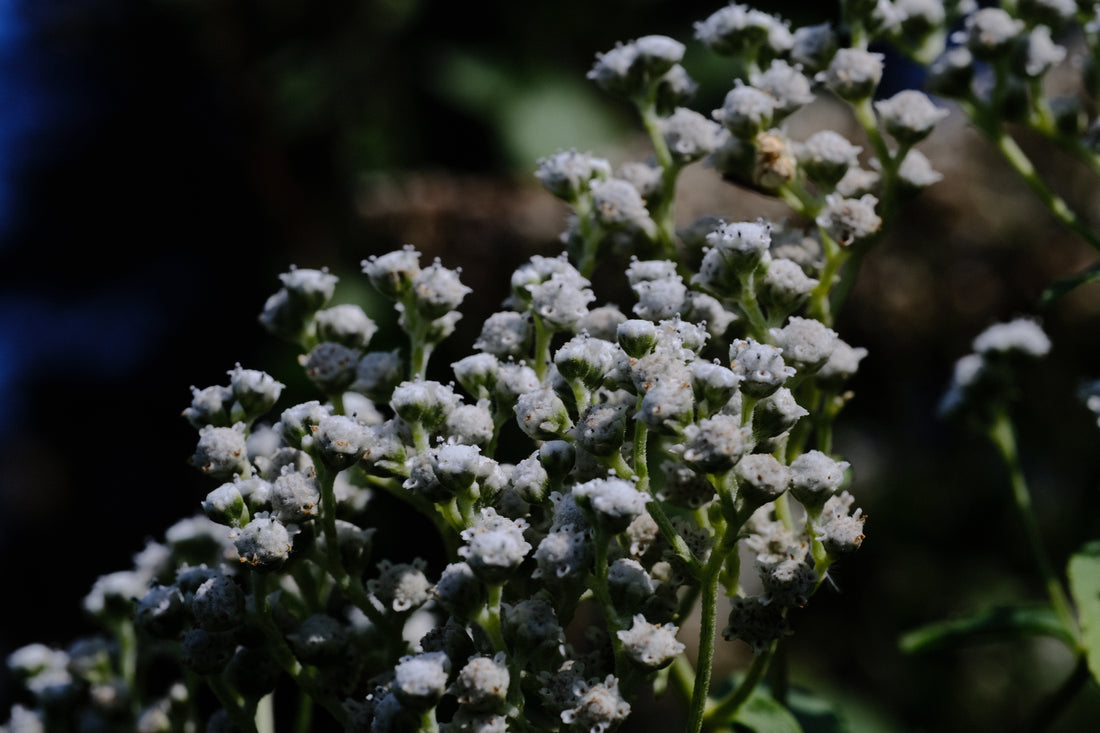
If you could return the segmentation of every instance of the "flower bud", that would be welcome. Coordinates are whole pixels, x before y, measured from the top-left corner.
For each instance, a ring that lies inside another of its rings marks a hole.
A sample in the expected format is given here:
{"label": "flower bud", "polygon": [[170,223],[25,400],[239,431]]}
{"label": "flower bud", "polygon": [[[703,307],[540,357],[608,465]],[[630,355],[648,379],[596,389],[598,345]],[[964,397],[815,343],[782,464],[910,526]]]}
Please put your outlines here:
{"label": "flower bud", "polygon": [[1023,22],[1014,18],[1004,9],[997,7],[987,7],[974,12],[966,18],[964,30],[960,34],[960,40],[964,41],[967,48],[978,58],[984,60],[992,60],[1009,53],[1016,39],[1025,27]]}
{"label": "flower bud", "polygon": [[784,362],[792,367],[800,374],[807,375],[816,372],[830,357],[838,337],[836,333],[817,320],[791,316],[784,327],[780,329],[772,328],[769,332],[776,344],[782,351]]}
{"label": "flower bud", "polygon": [[862,148],[851,144],[847,138],[832,130],[821,130],[812,135],[796,147],[796,158],[810,179],[827,188],[834,187],[850,168],[858,166],[858,156]]}
{"label": "flower bud", "polygon": [[292,302],[304,309],[312,312],[318,310],[333,297],[338,278],[328,272],[326,267],[320,270],[310,269],[300,269],[292,266],[288,272],[278,275],[288,293]]}
{"label": "flower bud", "polygon": [[775,101],[773,120],[778,122],[814,100],[814,96],[811,91],[811,81],[796,67],[792,66],[785,61],[776,59],[772,61],[765,71],[750,74],[750,79],[752,86],[769,94]]}
{"label": "flower bud", "polygon": [[770,604],[758,597],[739,597],[732,598],[732,605],[728,620],[728,624],[722,631],[722,636],[727,640],[739,639],[749,644],[755,653],[760,654],[766,651],[773,641],[792,633],[783,613],[783,609],[777,604]]}
{"label": "flower bud", "polygon": [[549,157],[540,158],[537,162],[538,168],[535,175],[547,190],[555,196],[567,202],[572,202],[589,189],[589,183],[594,179],[605,179],[611,176],[611,166],[607,160],[574,150],[560,151]]}
{"label": "flower bud", "polygon": [[587,406],[576,425],[571,431],[580,446],[593,455],[603,457],[610,456],[621,448],[625,439],[625,433],[627,421],[627,411],[625,407],[604,403],[600,403]]}
{"label": "flower bud", "polygon": [[637,490],[632,482],[621,478],[597,478],[574,486],[572,493],[575,501],[585,512],[593,526],[600,526],[609,534],[617,534],[625,530],[635,518],[643,512],[648,499],[647,495]]}
{"label": "flower bud", "polygon": [[630,705],[622,697],[618,688],[618,682],[613,675],[608,675],[604,681],[592,684],[582,683],[575,688],[576,706],[561,712],[561,718],[567,725],[576,726],[578,730],[601,731],[611,729],[627,718],[630,712]]}
{"label": "flower bud", "polygon": [[789,379],[795,375],[795,370],[784,363],[781,350],[774,346],[759,343],[751,340],[735,340],[730,348],[731,370],[741,378],[740,387],[742,393],[755,398],[763,398],[773,393]]}
{"label": "flower bud", "polygon": [[791,485],[791,492],[807,509],[815,517],[827,500],[843,483],[845,471],[850,465],[844,461],[836,461],[820,451],[812,450],[800,456],[790,463]]}
{"label": "flower bud", "polygon": [[803,417],[809,415],[809,411],[799,405],[789,389],[782,387],[772,394],[760,400],[753,411],[752,433],[757,442],[775,438],[790,430]]}
{"label": "flower bud", "polygon": [[535,597],[519,601],[515,604],[502,604],[502,622],[504,636],[510,651],[521,658],[525,658],[543,668],[555,668],[561,662],[562,648],[565,641],[564,632],[551,605],[541,598]]}
{"label": "flower bud", "polygon": [[771,261],[758,286],[758,299],[771,313],[788,314],[795,311],[805,303],[820,281],[807,276],[801,266],[789,259],[777,258]]}
{"label": "flower bud", "polygon": [[377,566],[380,572],[379,578],[368,580],[367,588],[387,610],[399,613],[405,613],[420,607],[430,599],[432,588],[424,573],[427,564],[420,558],[415,558],[412,563],[393,563],[386,559],[381,560]]}
{"label": "flower bud", "polygon": [[354,419],[341,415],[323,417],[314,430],[314,447],[322,462],[331,470],[340,471],[357,462],[364,454],[370,438],[370,434],[366,426]]}
{"label": "flower bud", "polygon": [[403,657],[394,670],[393,693],[405,707],[415,710],[427,710],[435,706],[446,691],[448,677],[450,669],[450,661],[444,652],[430,652],[416,655]]}
{"label": "flower bud", "polygon": [[887,100],[877,101],[874,105],[887,132],[903,145],[913,145],[927,137],[937,123],[948,115],[948,111],[937,107],[924,93],[916,90],[903,90]]}
{"label": "flower bud", "polygon": [[461,670],[450,689],[464,710],[487,712],[499,710],[505,705],[510,682],[510,676],[504,652],[499,652],[495,657],[479,656],[471,658]]}
{"label": "flower bud", "polygon": [[554,440],[572,426],[568,411],[563,401],[551,389],[541,388],[521,395],[515,404],[514,411],[519,427],[530,437],[535,440]]}
{"label": "flower bud", "polygon": [[628,227],[649,231],[654,227],[643,199],[636,189],[628,182],[614,177],[604,180],[592,181],[591,187],[594,214],[597,221],[604,226],[613,229]]}
{"label": "flower bud", "polygon": [[329,416],[330,411],[319,402],[314,400],[296,405],[284,411],[281,415],[278,427],[284,441],[290,446],[296,448],[302,448],[303,438],[309,437],[312,442],[313,429],[325,418]]}
{"label": "flower bud", "polygon": [[677,627],[670,622],[661,626],[647,622],[643,614],[635,614],[630,630],[618,630],[617,635],[623,645],[623,651],[631,661],[646,671],[653,671],[669,665],[685,649],[685,645],[676,639]]}
{"label": "flower bud", "polygon": [[229,413],[233,400],[233,392],[230,387],[222,386],[213,386],[201,389],[191,386],[192,401],[190,406],[184,410],[182,414],[197,430],[206,426],[221,427],[228,427],[232,422]]}
{"label": "flower bud", "polygon": [[881,229],[882,220],[874,210],[879,201],[875,196],[867,194],[858,199],[846,198],[834,193],[826,196],[826,206],[816,219],[816,223],[841,246],[848,246],[863,240],[877,233]]}
{"label": "flower bud", "polygon": [[667,434],[677,434],[694,418],[695,401],[690,379],[685,380],[675,379],[659,379],[645,392],[639,409],[635,415],[635,419],[642,421],[651,428]]}
{"label": "flower bud", "polygon": [[736,138],[743,141],[752,140],[755,136],[771,127],[777,100],[768,93],[754,87],[745,85],[739,81],[727,94],[722,107],[713,111],[713,117],[725,127]]}
{"label": "flower bud", "polygon": [[771,242],[770,225],[761,220],[756,222],[745,222],[725,223],[706,237],[707,241],[736,272],[746,274],[752,271],[769,256],[768,251]]}
{"label": "flower bud", "polygon": [[418,272],[413,276],[412,289],[413,302],[417,310],[426,318],[430,320],[438,319],[457,309],[466,296],[473,290],[459,281],[460,270],[452,270],[442,266],[437,257],[432,265]]}
{"label": "flower bud", "polygon": [[684,431],[684,440],[683,461],[703,473],[719,473],[730,469],[750,447],[751,432],[742,426],[739,417],[719,414],[686,427]]}
{"label": "flower bud", "polygon": [[841,48],[833,57],[827,70],[820,75],[826,86],[838,96],[853,103],[871,97],[882,76],[884,55],[854,48]]}
{"label": "flower bud", "polygon": [[487,599],[486,587],[466,562],[450,563],[443,571],[438,582],[433,589],[433,594],[437,602],[455,619],[471,619],[480,611]]}
{"label": "flower bud", "polygon": [[228,576],[219,573],[205,580],[195,591],[190,604],[192,616],[198,626],[209,631],[225,631],[241,625],[244,620],[244,595],[234,580]]}
{"label": "flower bud", "polygon": [[308,474],[292,470],[285,466],[280,475],[272,484],[270,496],[271,516],[284,523],[291,524],[303,523],[318,515],[321,501],[320,485],[312,469]]}
{"label": "flower bud", "polygon": [[660,130],[675,164],[682,166],[703,158],[713,152],[720,145],[719,126],[699,113],[682,107],[660,121]]}
{"label": "flower bud", "polygon": [[419,271],[419,253],[410,245],[406,245],[401,249],[379,256],[374,256],[362,261],[362,269],[375,289],[391,300],[399,300],[411,290],[413,279]]}
{"label": "flower bud", "polygon": [[299,362],[305,369],[307,377],[325,394],[337,394],[343,392],[355,381],[360,357],[359,352],[337,343],[323,341],[313,348],[309,354],[299,356]]}
{"label": "flower bud", "polygon": [[854,500],[850,493],[844,491],[827,499],[820,515],[813,525],[818,534],[816,538],[821,542],[829,555],[840,556],[850,554],[859,548],[864,538],[862,530],[866,517],[862,515],[862,510],[857,508],[850,514]]}
{"label": "flower bud", "polygon": [[[595,300],[595,295],[588,287],[588,280],[562,273],[555,272],[545,281],[527,286],[531,310],[549,329],[556,331],[566,331],[573,330],[576,324],[588,311],[588,304]],[[638,196],[635,190],[624,182],[634,196]]]}
{"label": "flower bud", "polygon": [[776,499],[787,490],[790,482],[790,470],[770,454],[751,454],[743,457],[738,463],[735,469],[740,495],[750,507],[760,506]]}
{"label": "flower bud", "polygon": [[503,583],[519,566],[525,557],[533,548],[524,538],[523,531],[528,525],[524,519],[513,520],[500,516],[491,508],[484,508],[474,525],[460,534],[467,544],[459,548],[458,553],[469,565],[476,575],[486,583]]}
{"label": "flower bud", "polygon": [[238,423],[229,428],[205,426],[200,430],[198,443],[192,459],[193,464],[200,468],[203,472],[215,479],[226,481],[231,480],[235,474],[247,475],[252,471],[248,460],[243,423]]}
{"label": "flower bud", "polygon": [[233,530],[230,534],[238,553],[241,562],[260,572],[268,572],[280,568],[289,557],[292,547],[292,540],[288,529],[276,519],[257,516],[242,528]]}
{"label": "flower bud", "polygon": [[461,397],[453,392],[452,387],[437,382],[417,379],[403,382],[395,388],[392,394],[390,405],[401,418],[410,423],[420,423],[428,430],[434,430],[444,423],[448,415],[461,401]]}
{"label": "flower bud", "polygon": [[568,581],[579,582],[583,579],[591,561],[592,549],[587,531],[574,530],[570,528],[550,532],[543,537],[534,554],[537,566],[532,576],[543,580],[546,584],[557,585]]}
{"label": "flower bud", "polygon": [[652,35],[639,38],[626,44],[619,44],[609,52],[597,54],[597,61],[587,75],[605,91],[628,98],[635,97],[649,89],[659,78],[681,61],[685,50],[684,45],[667,36]]}
{"label": "flower bud", "polygon": [[247,523],[249,515],[244,499],[237,484],[233,482],[228,482],[210,492],[202,503],[203,510],[210,519],[220,524],[232,527],[239,527]]}
{"label": "flower bud", "polygon": [[378,330],[378,326],[366,314],[358,304],[343,304],[316,312],[315,324],[318,341],[338,343],[351,349],[361,350],[365,348]]}

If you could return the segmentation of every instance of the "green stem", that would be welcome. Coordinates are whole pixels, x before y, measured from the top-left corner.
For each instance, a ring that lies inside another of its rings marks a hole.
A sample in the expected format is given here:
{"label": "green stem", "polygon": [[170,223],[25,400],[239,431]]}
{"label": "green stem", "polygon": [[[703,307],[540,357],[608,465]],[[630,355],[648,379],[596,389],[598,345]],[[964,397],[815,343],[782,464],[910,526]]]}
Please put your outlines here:
{"label": "green stem", "polygon": [[1002,128],[986,131],[998,149],[1016,172],[1040,199],[1046,207],[1061,223],[1079,236],[1094,248],[1100,251],[1100,235],[1079,218],[1064,200],[1050,189],[1038,174],[1030,160],[1009,134]]}
{"label": "green stem", "polygon": [[670,678],[676,689],[685,702],[690,702],[695,684],[695,677],[694,670],[685,654],[681,653],[674,660],[670,668]]}
{"label": "green stem", "polygon": [[439,730],[435,715],[435,708],[421,712],[418,733],[437,733]]}
{"label": "green stem", "polygon": [[346,582],[347,573],[343,566],[342,558],[340,554],[336,521],[336,501],[334,487],[336,473],[325,466],[319,461],[316,465],[317,476],[321,491],[321,514],[320,518],[325,541],[325,548],[329,571],[339,585],[343,586]]}
{"label": "green stem", "polygon": [[626,663],[622,649],[622,642],[616,633],[624,628],[622,620],[611,599],[608,585],[609,559],[609,538],[606,530],[597,526],[594,531],[594,550],[593,578],[589,586],[598,600],[604,615],[608,634],[613,651],[615,663],[615,675],[621,679],[625,675]]}
{"label": "green stem", "polygon": [[794,531],[794,522],[789,504],[788,495],[785,493],[774,500],[775,513],[777,520],[781,522],[787,530]]}
{"label": "green stem", "polygon": [[312,721],[313,699],[303,690],[299,690],[299,701],[295,721],[294,730],[298,733],[309,733],[312,727]]}
{"label": "green stem", "polygon": [[578,252],[574,250],[572,254],[577,263],[577,270],[586,278],[590,278],[598,261],[599,247],[604,235],[603,227],[594,219],[591,193],[586,191],[570,203],[576,216],[578,231],[582,249]]}
{"label": "green stem", "polygon": [[699,733],[702,729],[709,696],[717,629],[719,576],[725,564],[726,557],[731,551],[735,551],[739,527],[731,522],[722,534],[720,541],[713,551],[705,566],[700,580],[701,608],[701,617],[694,689],[690,705],[687,733]]}
{"label": "green stem", "polygon": [[[633,455],[634,471],[638,479],[638,490],[648,492],[649,488],[648,455],[648,425],[640,420],[634,420],[633,447]],[[636,403],[636,411],[640,410],[643,396],[639,394]]]}
{"label": "green stem", "polygon": [[678,260],[675,242],[675,225],[673,207],[676,182],[681,168],[675,164],[661,129],[661,119],[656,110],[654,99],[656,87],[647,99],[636,102],[641,119],[653,146],[658,164],[662,169],[662,190],[659,200],[651,210],[651,216],[657,226],[659,243],[663,252],[663,256],[674,261]]}
{"label": "green stem", "polygon": [[1096,249],[1100,250],[1100,235],[1080,219],[1064,200],[1050,189],[1039,175],[1033,164],[1011,135],[1006,131],[999,117],[993,113],[995,106],[984,104],[978,99],[972,97],[960,102],[962,109],[981,131],[989,138],[1011,167],[1040,199],[1051,214],[1064,225]]}
{"label": "green stem", "polygon": [[1074,637],[1078,635],[1076,622],[1067,597],[1048,557],[1033,510],[1030,494],[1020,463],[1014,427],[1005,410],[999,409],[987,433],[997,449],[1008,471],[1015,504],[1022,520],[1029,545],[1045,585],[1052,606],[1065,627]]}
{"label": "green stem", "polygon": [[722,700],[714,704],[706,711],[705,718],[708,729],[726,724],[733,718],[744,703],[750,696],[764,676],[777,647],[777,641],[773,641],[766,651],[756,654],[745,677],[737,687]]}
{"label": "green stem", "polygon": [[762,343],[767,343],[768,333],[768,324],[756,298],[754,276],[751,272],[740,276],[741,284],[739,300],[739,304],[748,321],[749,329],[749,335]]}
{"label": "green stem", "polygon": [[492,642],[495,652],[507,651],[507,649],[502,630],[501,608],[503,584],[488,584],[488,600],[481,619],[481,624]]}
{"label": "green stem", "polygon": [[719,553],[715,552],[708,562],[701,583],[701,622],[699,636],[699,647],[695,673],[695,683],[690,705],[687,733],[699,733],[702,729],[704,714],[708,699],[713,663],[717,623],[718,581],[718,572],[722,563],[714,564]]}
{"label": "green stem", "polygon": [[851,255],[850,251],[841,247],[822,227],[818,227],[825,259],[825,263],[818,284],[811,293],[808,310],[811,315],[818,318],[827,326],[832,326],[834,319],[833,307],[830,301],[830,294],[836,282],[838,274]]}
{"label": "green stem", "polygon": [[540,382],[545,378],[547,372],[550,359],[550,344],[552,336],[552,331],[546,326],[538,315],[532,313],[536,336],[533,368]]}
{"label": "green stem", "polygon": [[892,164],[893,157],[880,130],[875,116],[871,99],[866,98],[851,104],[856,120],[863,129],[869,140],[876,156],[884,168]]}

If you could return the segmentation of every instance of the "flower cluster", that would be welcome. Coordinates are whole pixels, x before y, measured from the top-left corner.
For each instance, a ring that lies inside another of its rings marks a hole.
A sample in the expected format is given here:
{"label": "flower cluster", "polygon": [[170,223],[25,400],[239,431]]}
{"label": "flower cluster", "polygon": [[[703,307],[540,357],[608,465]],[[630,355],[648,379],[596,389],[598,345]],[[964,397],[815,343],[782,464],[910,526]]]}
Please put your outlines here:
{"label": "flower cluster", "polygon": [[[1051,34],[1083,13],[1065,3],[1018,3],[1009,11],[964,3],[844,2],[844,21],[802,28],[744,5],[730,4],[695,24],[695,38],[729,64],[732,86],[716,110],[691,109],[696,86],[684,66],[685,44],[663,35],[643,36],[598,54],[588,77],[600,88],[633,104],[652,142],[653,157],[616,166],[590,152],[558,151],[538,161],[535,177],[570,208],[560,257],[533,256],[511,275],[509,298],[483,323],[470,355],[446,365],[431,361],[436,346],[454,333],[469,287],[443,261],[425,262],[412,245],[362,261],[363,281],[391,304],[408,346],[389,350],[373,344],[379,325],[357,304],[336,302],[338,279],[326,270],[290,268],[259,314],[264,329],[293,344],[316,399],[279,407],[283,385],[270,374],[236,365],[227,385],[195,389],[183,416],[199,432],[191,463],[213,482],[199,515],[179,522],[135,558],[133,569],[100,578],[85,603],[118,643],[99,637],[60,650],[32,644],[7,660],[35,703],[12,711],[10,729],[94,727],[165,731],[193,728],[255,730],[276,686],[291,681],[325,714],[352,731],[610,731],[624,721],[641,690],[666,675],[688,702],[689,732],[734,721],[771,658],[837,563],[862,546],[866,517],[856,505],[849,463],[835,452],[831,432],[866,353],[833,330],[862,254],[878,240],[905,200],[940,178],[918,148],[948,112],[921,90],[880,95],[885,59],[867,44],[885,40],[931,63],[931,92],[962,98],[977,120],[1048,119],[1056,133],[1090,145],[1082,108],[1041,100],[1036,82],[1066,56]],[[988,329],[958,366],[944,410],[997,404],[1019,359],[1045,355],[1051,343],[1033,321],[1020,320]],[[697,162],[725,181],[785,201],[793,215],[781,221],[706,216],[679,227],[675,214],[677,176]],[[446,566],[374,556],[374,534],[388,519],[372,499],[382,492],[420,513],[447,552]],[[846,106],[864,133],[855,141],[827,128],[793,139],[787,121],[822,96]],[[758,665],[723,697],[708,699],[715,636],[746,646]],[[619,258],[629,303],[605,304],[592,272],[607,258]],[[684,639],[683,624],[701,599],[703,636]],[[154,680],[138,673],[155,663],[171,670]],[[700,649],[694,671],[683,653],[688,643]],[[731,600],[719,620],[719,595]]]}

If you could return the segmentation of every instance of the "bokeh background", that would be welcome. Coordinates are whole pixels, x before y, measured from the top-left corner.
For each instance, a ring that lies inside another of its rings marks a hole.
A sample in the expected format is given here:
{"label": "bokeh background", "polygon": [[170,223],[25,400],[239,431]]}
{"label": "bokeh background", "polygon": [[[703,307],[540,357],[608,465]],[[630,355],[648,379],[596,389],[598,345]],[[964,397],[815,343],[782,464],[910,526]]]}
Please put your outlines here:
{"label": "bokeh background", "polygon": [[[338,296],[365,298],[358,261],[408,242],[454,266],[474,288],[458,331],[435,361],[438,366],[466,354],[483,318],[505,298],[509,272],[533,253],[554,253],[566,211],[533,180],[534,161],[561,148],[589,149],[618,163],[647,153],[627,107],[602,95],[583,78],[596,53],[640,34],[663,33],[689,42],[692,26],[720,3],[650,0],[448,3],[441,0],[148,0],[0,0],[0,570],[0,656],[34,640],[61,645],[93,630],[79,602],[99,574],[126,567],[145,541],[193,510],[211,487],[188,463],[196,435],[179,413],[190,401],[189,385],[221,384],[235,363],[270,371],[307,399],[292,348],[265,335],[255,317],[289,265],[330,268],[343,278]],[[911,627],[996,604],[1044,598],[1000,469],[988,444],[935,417],[935,405],[955,360],[990,322],[1031,313],[1044,286],[1095,261],[1095,254],[1053,222],[977,133],[956,113],[921,148],[946,178],[913,201],[867,262],[838,328],[845,340],[870,350],[839,428],[835,446],[855,467],[854,491],[868,516],[866,544],[796,618],[787,658],[793,680],[833,699],[856,731],[1017,731],[1069,671],[1070,658],[1043,640],[989,644],[921,657],[900,654],[897,637]],[[1051,358],[1023,375],[1017,409],[1024,457],[1040,521],[1056,566],[1084,541],[1100,537],[1100,428],[1074,397],[1079,380],[1100,375],[1100,289],[1085,287],[1041,314],[1055,345]],[[782,216],[782,205],[725,183],[701,167],[684,176],[680,215]],[[1056,188],[1096,226],[1100,189],[1086,169],[1025,135],[1021,141]],[[723,62],[690,43],[685,65],[702,85],[696,109],[714,109],[731,83]],[[860,139],[845,111],[823,100],[792,119],[792,137],[830,125]],[[1095,685],[1066,711],[1054,730],[1087,731],[1100,713]],[[759,5],[801,24],[824,21],[830,10],[792,1]],[[882,94],[920,83],[919,71],[891,57]],[[18,698],[4,671],[0,711]],[[637,716],[629,730],[658,730],[653,717]],[[622,292],[610,278],[596,292]]]}

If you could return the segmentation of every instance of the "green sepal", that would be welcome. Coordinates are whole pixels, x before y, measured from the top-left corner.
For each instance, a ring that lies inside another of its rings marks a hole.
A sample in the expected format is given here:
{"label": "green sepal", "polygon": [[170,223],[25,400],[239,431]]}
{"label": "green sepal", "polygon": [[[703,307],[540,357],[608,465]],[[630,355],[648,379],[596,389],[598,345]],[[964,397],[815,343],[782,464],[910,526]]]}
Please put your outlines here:
{"label": "green sepal", "polygon": [[1094,541],[1087,544],[1070,557],[1067,568],[1070,592],[1077,608],[1081,631],[1081,638],[1080,642],[1084,649],[1090,671],[1094,679],[1100,682],[1100,541]]}
{"label": "green sepal", "polygon": [[1052,609],[1045,607],[993,607],[966,617],[937,622],[914,629],[902,635],[899,641],[899,648],[906,653],[920,653],[956,648],[992,640],[1018,638],[1029,636],[1049,636],[1060,640],[1073,648],[1075,643],[1072,633],[1066,629]]}

